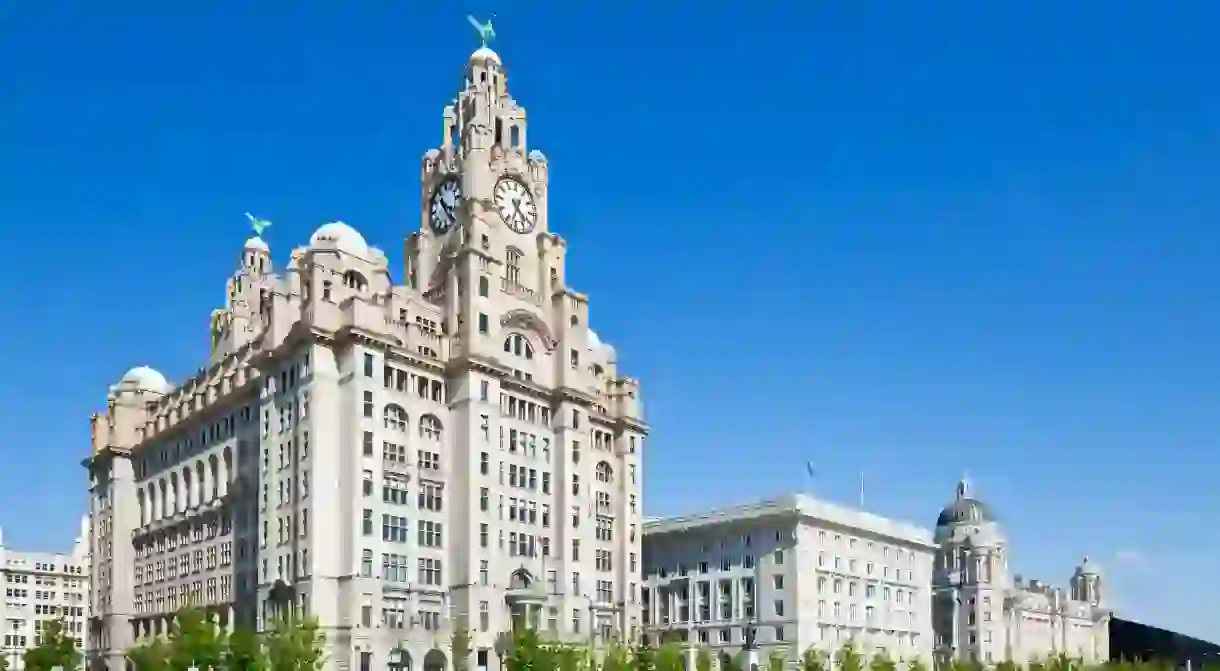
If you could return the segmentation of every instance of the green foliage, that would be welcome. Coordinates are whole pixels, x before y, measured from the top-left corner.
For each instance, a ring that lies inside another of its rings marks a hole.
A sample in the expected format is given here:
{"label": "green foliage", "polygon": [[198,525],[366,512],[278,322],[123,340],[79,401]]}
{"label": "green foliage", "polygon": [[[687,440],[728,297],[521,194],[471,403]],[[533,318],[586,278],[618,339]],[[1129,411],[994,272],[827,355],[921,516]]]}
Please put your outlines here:
{"label": "green foliage", "polygon": [[671,642],[664,644],[659,648],[655,657],[654,667],[655,671],[685,671],[684,658],[685,653],[681,644]]}
{"label": "green foliage", "polygon": [[870,671],[897,671],[897,665],[884,651],[880,651],[872,656],[869,665]]}
{"label": "green foliage", "polygon": [[836,655],[837,671],[862,671],[863,667],[863,660],[854,643],[849,641],[841,647]]}
{"label": "green foliage", "polygon": [[918,656],[908,661],[906,665],[906,671],[928,671],[927,665]]}
{"label": "green foliage", "polygon": [[695,661],[695,671],[711,671],[713,662],[711,652],[706,648],[702,647],[697,650]]}
{"label": "green foliage", "polygon": [[56,667],[61,667],[66,671],[78,669],[83,662],[83,655],[77,647],[76,641],[68,634],[63,622],[58,620],[45,620],[42,625],[42,629],[36,646],[27,650],[23,655],[24,666],[27,671],[49,671]]}
{"label": "green foliage", "polygon": [[[631,655],[629,650],[620,644],[615,643],[609,646],[602,659],[600,671],[635,671],[631,661]],[[709,664],[707,668],[698,667],[698,658],[696,671],[710,671],[710,653],[708,659]],[[701,653],[706,652],[701,650]]]}
{"label": "green foliage", "polygon": [[305,618],[298,620],[283,617],[275,620],[270,631],[264,637],[264,644],[270,671],[320,671],[324,661],[324,636],[319,630],[316,618]]}
{"label": "green foliage", "polygon": [[188,608],[178,611],[169,638],[169,671],[188,671],[192,668],[219,668],[227,647],[224,633],[217,624],[215,617],[198,608]]}
{"label": "green foliage", "polygon": [[1004,660],[996,664],[995,671],[1019,671],[1018,666],[1011,660]]}
{"label": "green foliage", "polygon": [[[268,671],[268,663],[262,647],[262,643],[257,633],[245,628],[237,628],[228,638],[228,645],[225,651],[223,668],[229,671]],[[157,669],[144,669],[137,664],[138,671],[161,671]]]}
{"label": "green foliage", "polygon": [[827,671],[829,659],[827,653],[812,646],[804,651],[801,658],[801,671]]}
{"label": "green foliage", "polygon": [[168,671],[171,652],[170,646],[162,639],[158,637],[132,648],[127,652],[127,656],[138,671]]}
{"label": "green foliage", "polygon": [[767,671],[784,671],[787,664],[787,659],[785,655],[779,652],[773,651],[768,655],[766,665]]}
{"label": "green foliage", "polygon": [[469,667],[469,659],[472,652],[470,632],[462,619],[455,626],[450,639],[450,654],[454,671],[467,671]]}
{"label": "green foliage", "polygon": [[8,659],[6,655],[0,652],[0,671],[7,671],[9,667],[9,663]]}

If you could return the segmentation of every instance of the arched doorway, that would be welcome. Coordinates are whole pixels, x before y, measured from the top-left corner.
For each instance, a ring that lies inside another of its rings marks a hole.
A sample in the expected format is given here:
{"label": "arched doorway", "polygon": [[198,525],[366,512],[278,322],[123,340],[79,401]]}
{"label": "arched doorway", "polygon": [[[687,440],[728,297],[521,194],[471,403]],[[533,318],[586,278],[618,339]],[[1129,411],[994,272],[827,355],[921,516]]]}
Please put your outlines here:
{"label": "arched doorway", "polygon": [[389,658],[387,666],[390,671],[411,671],[412,665],[412,660],[409,653],[405,649],[397,648],[390,651]]}
{"label": "arched doorway", "polygon": [[446,655],[441,651],[434,648],[425,655],[423,667],[425,671],[446,671],[447,663]]}

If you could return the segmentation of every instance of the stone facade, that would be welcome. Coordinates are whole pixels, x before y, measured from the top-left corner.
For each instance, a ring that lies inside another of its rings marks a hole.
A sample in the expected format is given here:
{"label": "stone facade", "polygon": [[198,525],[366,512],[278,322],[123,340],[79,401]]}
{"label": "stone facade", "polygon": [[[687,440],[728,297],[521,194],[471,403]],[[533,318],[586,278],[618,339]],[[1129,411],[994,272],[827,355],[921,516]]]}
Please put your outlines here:
{"label": "stone facade", "polygon": [[934,548],[931,531],[801,495],[792,495],[778,499],[683,517],[652,520],[645,525],[644,548],[645,591],[642,596],[642,619],[649,637],[677,639],[731,658],[742,651],[748,627],[754,626],[761,660],[777,652],[793,660],[810,647],[830,652],[853,640],[866,655],[883,651],[892,658],[919,658],[930,664],[932,648],[930,589]]}
{"label": "stone facade", "polygon": [[447,663],[448,637],[457,625],[472,630],[473,666],[495,665],[495,639],[518,617],[552,636],[597,642],[611,635],[629,637],[637,630],[644,436],[639,382],[618,373],[616,351],[591,331],[589,299],[566,284],[565,241],[551,230],[547,212],[548,161],[540,152],[527,150],[525,111],[509,95],[500,57],[484,47],[470,56],[456,100],[444,109],[441,145],[422,156],[420,228],[406,238],[404,284],[394,284],[386,255],[341,221],[324,225],[278,270],[262,237],[247,240],[222,307],[211,314],[211,359],[191,378],[173,385],[151,367],[134,368],[109,390],[106,411],[95,415],[89,469],[95,560],[90,639],[113,671],[124,668],[123,652],[140,640],[167,632],[175,609],[198,604],[215,611],[224,625],[265,626],[271,616],[291,610],[317,616],[326,635],[330,668],[439,668]]}
{"label": "stone facade", "polygon": [[44,623],[51,620],[61,620],[68,632],[83,647],[86,643],[86,626],[89,616],[89,519],[81,520],[80,532],[71,551],[62,553],[22,551],[6,547],[0,532],[0,584],[4,589],[4,601],[0,603],[0,622],[3,626],[0,654],[9,664],[10,671],[20,671],[23,667],[23,653],[36,645]]}
{"label": "stone facade", "polygon": [[998,520],[986,504],[972,497],[967,480],[958,484],[955,500],[939,514],[935,535],[937,549],[933,604],[937,659],[974,659],[989,663],[1010,660],[1022,663],[1062,653],[1094,664],[1109,660],[1109,631],[1110,611],[1104,607],[1102,581],[1099,568],[1087,558],[1074,571],[1067,590],[1009,575],[1008,546]]}

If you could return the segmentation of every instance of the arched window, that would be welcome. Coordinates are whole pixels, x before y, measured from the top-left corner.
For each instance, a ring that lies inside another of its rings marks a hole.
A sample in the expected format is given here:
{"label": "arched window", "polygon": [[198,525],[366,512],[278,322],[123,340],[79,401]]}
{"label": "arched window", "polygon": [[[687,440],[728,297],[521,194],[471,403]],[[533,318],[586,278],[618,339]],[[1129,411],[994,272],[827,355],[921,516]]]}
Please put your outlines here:
{"label": "arched window", "polygon": [[518,356],[523,356],[528,360],[532,360],[534,356],[534,351],[531,343],[524,335],[517,333],[512,333],[505,339],[503,348],[505,353],[509,353]]}
{"label": "arched window", "polygon": [[367,282],[363,276],[358,272],[354,270],[349,270],[343,273],[343,284],[347,287],[360,291],[364,291],[367,286]]}
{"label": "arched window", "polygon": [[595,475],[598,482],[607,483],[613,482],[613,470],[609,463],[605,461],[600,461],[595,468]]}
{"label": "arched window", "polygon": [[389,404],[384,408],[383,415],[383,420],[385,428],[395,430],[401,432],[406,432],[408,424],[408,417],[406,412],[402,407],[395,404]]}
{"label": "arched window", "polygon": [[425,415],[420,418],[419,428],[421,437],[430,440],[439,442],[442,437],[442,426],[439,420],[433,415]]}

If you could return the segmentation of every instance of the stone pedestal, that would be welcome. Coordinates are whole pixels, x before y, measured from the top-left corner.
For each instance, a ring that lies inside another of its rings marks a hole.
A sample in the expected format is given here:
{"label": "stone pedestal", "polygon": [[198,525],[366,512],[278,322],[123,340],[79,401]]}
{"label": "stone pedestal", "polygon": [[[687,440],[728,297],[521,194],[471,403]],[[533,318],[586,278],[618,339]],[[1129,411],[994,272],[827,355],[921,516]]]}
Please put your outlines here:
{"label": "stone pedestal", "polygon": [[759,651],[756,647],[751,649],[745,650],[745,671],[761,671],[759,656]]}

